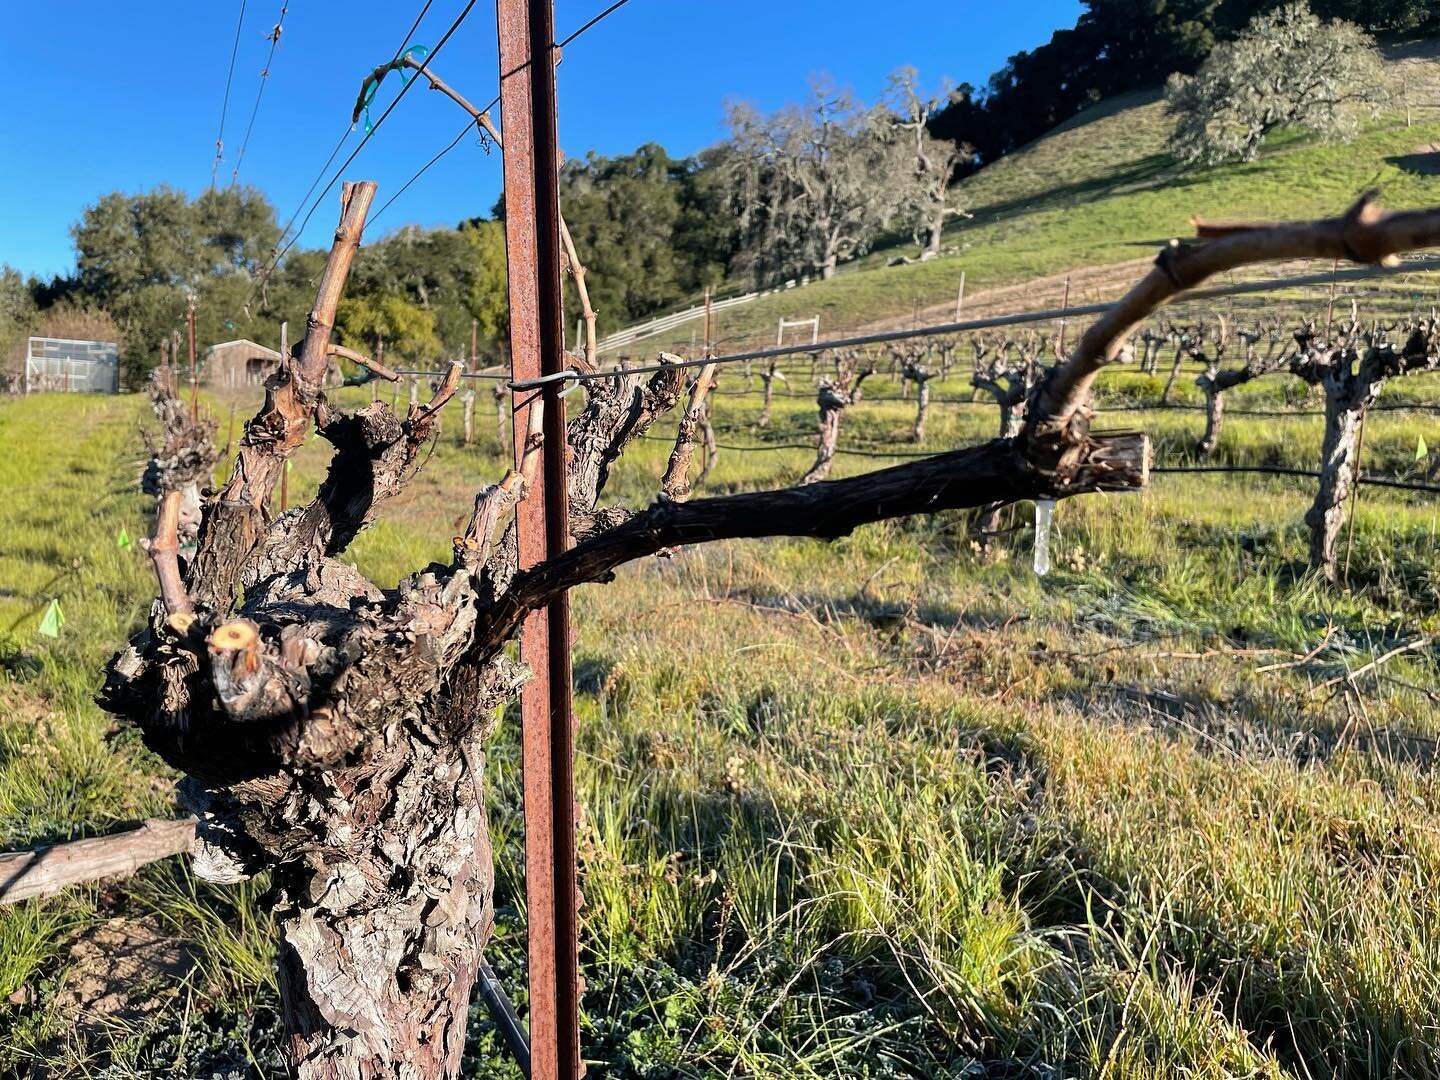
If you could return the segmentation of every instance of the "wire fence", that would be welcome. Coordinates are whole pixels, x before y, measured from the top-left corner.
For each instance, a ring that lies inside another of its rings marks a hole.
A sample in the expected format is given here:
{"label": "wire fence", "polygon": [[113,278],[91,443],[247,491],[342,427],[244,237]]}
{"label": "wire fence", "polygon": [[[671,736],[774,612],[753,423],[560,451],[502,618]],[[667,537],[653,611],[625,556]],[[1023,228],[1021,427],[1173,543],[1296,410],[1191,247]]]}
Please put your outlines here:
{"label": "wire fence", "polygon": [[[970,333],[985,330],[1099,316],[1113,309],[1115,304],[1108,302],[1005,314],[904,329],[889,330],[694,358],[673,358],[650,364],[631,365],[621,362],[609,368],[582,371],[574,368],[538,379],[515,383],[502,373],[465,373],[463,378],[500,380],[512,389],[530,389],[556,382],[580,382],[685,368],[718,366],[823,353],[831,351]],[[1182,298],[1188,303],[1276,291],[1299,287],[1327,286],[1335,282],[1376,280],[1440,271],[1440,260],[1414,259],[1391,268],[1369,267],[1256,280],[1190,291]],[[441,378],[445,372],[408,370],[402,374]]]}
{"label": "wire fence", "polygon": [[[1228,465],[1152,465],[1148,471],[1153,474],[1253,474],[1308,478],[1320,478],[1320,471],[1294,467],[1267,465]],[[930,458],[947,451],[940,450],[918,451],[884,450],[837,446],[832,452],[837,455],[881,461],[888,461]],[[1434,494],[1440,494],[1440,484],[1363,473],[1355,476],[1355,482],[1362,485]],[[817,445],[812,443],[773,443],[737,444],[718,442],[711,444],[718,450],[742,453],[772,453],[790,451],[817,452]],[[671,444],[674,440],[659,436],[646,434],[641,439]]]}

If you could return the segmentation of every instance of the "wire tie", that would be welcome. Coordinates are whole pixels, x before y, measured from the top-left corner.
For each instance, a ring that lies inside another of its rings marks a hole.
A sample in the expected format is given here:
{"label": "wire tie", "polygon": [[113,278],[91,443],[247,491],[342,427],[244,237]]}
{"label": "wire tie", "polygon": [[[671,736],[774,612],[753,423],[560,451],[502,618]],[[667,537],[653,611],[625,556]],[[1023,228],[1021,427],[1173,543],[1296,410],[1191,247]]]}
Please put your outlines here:
{"label": "wire tie", "polygon": [[511,381],[507,383],[508,388],[515,391],[522,390],[540,388],[551,383],[579,377],[579,372],[573,369],[566,369],[561,371],[527,380]]}

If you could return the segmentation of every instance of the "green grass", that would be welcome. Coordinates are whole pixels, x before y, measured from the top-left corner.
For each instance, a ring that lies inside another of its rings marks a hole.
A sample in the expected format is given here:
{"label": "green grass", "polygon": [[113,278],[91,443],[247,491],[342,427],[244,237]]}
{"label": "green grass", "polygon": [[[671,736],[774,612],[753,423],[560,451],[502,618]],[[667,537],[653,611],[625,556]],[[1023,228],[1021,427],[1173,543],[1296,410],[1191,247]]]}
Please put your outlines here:
{"label": "green grass", "polygon": [[[616,584],[576,592],[586,1046],[595,1076],[1174,1077],[1440,1076],[1440,928],[1437,655],[1432,648],[1395,657],[1348,699],[1312,687],[1419,633],[1440,631],[1434,498],[1368,488],[1362,493],[1348,590],[1326,588],[1304,572],[1306,481],[1254,476],[1158,476],[1146,494],[1067,500],[1057,511],[1054,572],[1042,580],[1029,571],[1028,505],[1012,511],[1017,531],[988,558],[970,544],[962,515],[872,526],[831,545],[785,540],[713,545],[625,568]],[[142,532],[146,501],[134,492],[139,400],[45,397],[0,404],[0,429],[17,452],[4,463],[6,679],[0,686],[0,791],[9,847],[98,832],[168,808],[170,775],[90,704],[105,656],[143,615],[152,587],[140,553],[115,547],[116,528]],[[272,933],[261,887],[209,888],[169,863],[115,886],[1,910],[0,1015],[4,1067],[72,1076],[278,1075]],[[383,583],[445,553],[470,494],[502,468],[487,407],[470,450],[445,434],[421,477],[352,551],[361,569]],[[196,958],[186,974],[145,984],[156,1007],[142,1019],[81,1028],[53,1003],[75,973],[69,946],[89,927],[114,918],[154,921]],[[511,718],[489,753],[500,915],[491,960],[524,1008],[517,730]],[[1320,432],[1315,418],[1245,418],[1240,409],[1293,407],[1290,382],[1260,380],[1234,392],[1221,460],[1314,465]],[[716,398],[723,443],[810,442],[815,406],[799,392],[778,397],[771,429],[752,430],[757,395]],[[914,408],[880,375],[845,419],[841,447],[905,446]],[[1367,467],[1414,474],[1415,437],[1440,447],[1440,416],[1384,411],[1368,424]],[[721,454],[710,492],[792,483],[813,456],[806,450]],[[937,387],[926,450],[973,442],[994,432],[994,408],[948,403],[967,394],[954,379]],[[669,447],[640,441],[613,480],[613,499],[634,505],[652,498]],[[1165,460],[1184,461],[1204,416],[1168,410],[1113,416],[1153,432]],[[467,1067],[471,1075],[517,1075],[478,1006]],[[1101,405],[1145,401],[1154,383],[1131,371],[1105,380]],[[35,635],[39,608],[59,594],[69,620],[57,643]],[[297,498],[319,481],[323,448],[304,448],[291,481]],[[1391,401],[1434,399],[1435,376],[1393,383]],[[839,476],[882,463],[842,455]],[[1188,374],[1179,400],[1198,400]]]}

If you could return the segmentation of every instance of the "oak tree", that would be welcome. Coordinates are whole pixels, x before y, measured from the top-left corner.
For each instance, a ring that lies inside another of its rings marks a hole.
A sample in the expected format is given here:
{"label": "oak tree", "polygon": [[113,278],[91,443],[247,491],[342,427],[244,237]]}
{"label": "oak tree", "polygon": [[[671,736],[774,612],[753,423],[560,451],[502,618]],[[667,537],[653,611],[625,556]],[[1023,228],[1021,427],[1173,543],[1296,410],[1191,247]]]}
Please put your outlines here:
{"label": "oak tree", "polygon": [[1234,41],[1219,44],[1194,76],[1173,75],[1166,87],[1166,110],[1177,119],[1169,147],[1178,160],[1191,165],[1255,160],[1266,137],[1281,127],[1291,126],[1345,142],[1357,135],[1362,118],[1375,115],[1388,98],[1382,60],[1370,36],[1354,24],[1318,18],[1303,1],[1257,16]]}

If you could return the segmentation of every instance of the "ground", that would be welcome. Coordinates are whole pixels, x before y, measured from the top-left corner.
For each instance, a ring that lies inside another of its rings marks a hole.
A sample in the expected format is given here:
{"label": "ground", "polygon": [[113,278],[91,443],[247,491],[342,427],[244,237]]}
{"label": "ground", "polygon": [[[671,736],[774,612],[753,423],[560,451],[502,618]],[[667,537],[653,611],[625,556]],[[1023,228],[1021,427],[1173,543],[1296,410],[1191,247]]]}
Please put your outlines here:
{"label": "ground", "polygon": [[[714,545],[635,565],[576,596],[586,1042],[594,1077],[1440,1076],[1439,790],[1432,768],[1440,711],[1434,646],[1397,655],[1348,691],[1325,682],[1439,626],[1434,497],[1366,488],[1359,502],[1348,588],[1327,588],[1303,571],[1308,481],[1257,476],[1160,475],[1146,494],[1073,499],[1058,507],[1054,571],[1040,579],[1030,569],[1029,505],[1014,508],[1002,550],[987,559],[971,545],[963,515],[872,526],[834,544],[782,541]],[[90,703],[105,657],[140,619],[153,587],[142,555],[116,538],[145,532],[147,501],[136,491],[142,401],[51,396],[0,403],[0,435],[15,452],[0,463],[3,713],[0,723],[0,831],[7,849],[102,832],[173,808],[167,771]],[[212,889],[172,859],[127,882],[0,910],[0,1059],[13,1075],[108,1076],[277,1076],[273,950],[261,883]],[[479,399],[476,447],[457,446],[458,410],[421,479],[353,549],[366,574],[389,580],[446,551],[473,491],[501,469],[487,393]],[[1315,465],[1320,427],[1278,377],[1234,394],[1221,460]],[[491,961],[524,1008],[515,716],[502,723],[491,760],[501,916]],[[815,430],[807,367],[797,364],[770,431],[751,430],[759,399],[732,368],[715,400],[723,445],[805,445]],[[913,404],[881,375],[845,419],[841,449],[907,454]],[[1367,468],[1417,477],[1416,440],[1440,447],[1437,414],[1423,408],[1375,413],[1367,437]],[[998,418],[953,379],[936,389],[927,450],[988,437]],[[792,483],[812,453],[723,450],[708,492]],[[1162,461],[1183,461],[1204,420],[1195,410],[1119,413],[1155,434]],[[616,498],[638,505],[653,496],[668,446],[643,441],[616,478]],[[469,1075],[515,1075],[482,1009],[476,1006]],[[128,990],[97,979],[93,955],[120,941],[136,963]],[[1105,383],[1106,405],[1154,400],[1156,381],[1126,371]],[[303,493],[319,479],[323,456],[313,444],[299,458],[289,489]],[[1397,381],[1387,402],[1432,400],[1439,379]],[[55,596],[68,619],[57,641],[36,634],[42,608]],[[842,453],[838,475],[884,463]]]}

